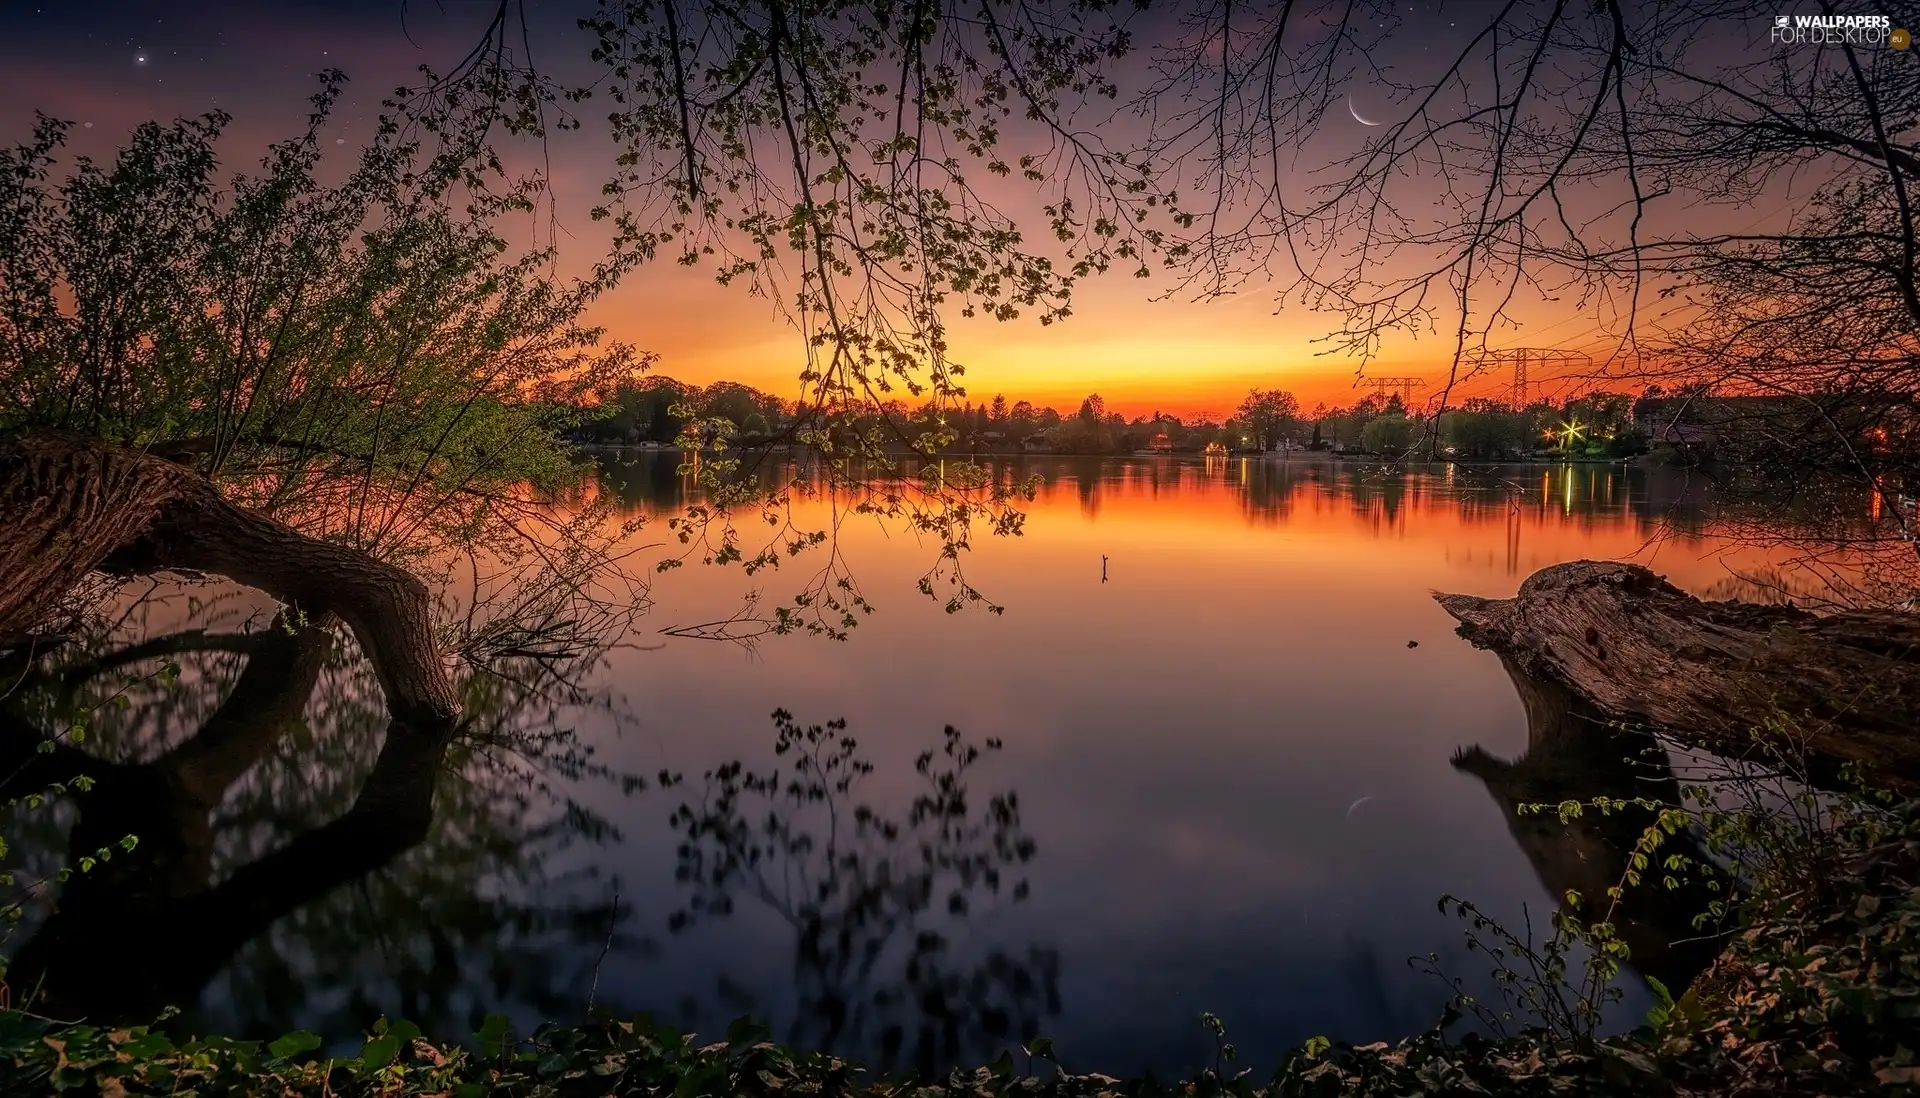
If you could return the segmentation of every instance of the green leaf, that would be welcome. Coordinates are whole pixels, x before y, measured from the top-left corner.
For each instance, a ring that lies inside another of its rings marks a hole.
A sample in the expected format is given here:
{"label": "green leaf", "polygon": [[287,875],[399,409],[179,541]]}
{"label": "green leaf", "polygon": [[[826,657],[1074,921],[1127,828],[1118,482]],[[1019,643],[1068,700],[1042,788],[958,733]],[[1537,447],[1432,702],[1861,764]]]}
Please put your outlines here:
{"label": "green leaf", "polygon": [[1672,1016],[1675,1002],[1668,989],[1661,981],[1647,974],[1644,978],[1655,997],[1656,1003],[1648,1012],[1647,1021],[1656,1027],[1666,1024]]}
{"label": "green leaf", "polygon": [[399,1018],[388,1023],[385,1031],[386,1035],[390,1036],[403,1043],[413,1041],[421,1036],[421,1030],[415,1023]]}
{"label": "green leaf", "polygon": [[17,1056],[22,1051],[37,1046],[49,1027],[44,1021],[14,1012],[0,1012],[0,1055]]}
{"label": "green leaf", "polygon": [[400,1048],[400,1041],[392,1036],[382,1036],[368,1041],[360,1057],[363,1068],[369,1071],[377,1070],[391,1064],[397,1056]]}
{"label": "green leaf", "polygon": [[765,1028],[755,1023],[750,1017],[741,1016],[730,1023],[725,1033],[726,1040],[730,1045],[741,1046],[751,1044],[760,1039],[768,1032]]}
{"label": "green leaf", "polygon": [[504,1014],[493,1013],[486,1016],[480,1028],[475,1035],[481,1046],[483,1055],[493,1057],[503,1055],[506,1049],[510,1022]]}
{"label": "green leaf", "polygon": [[269,1054],[278,1059],[288,1059],[319,1048],[322,1044],[321,1038],[310,1032],[302,1030],[289,1033],[275,1040],[268,1045]]}
{"label": "green leaf", "polygon": [[136,1061],[151,1060],[173,1050],[173,1044],[165,1034],[148,1032],[119,1046],[118,1052]]}

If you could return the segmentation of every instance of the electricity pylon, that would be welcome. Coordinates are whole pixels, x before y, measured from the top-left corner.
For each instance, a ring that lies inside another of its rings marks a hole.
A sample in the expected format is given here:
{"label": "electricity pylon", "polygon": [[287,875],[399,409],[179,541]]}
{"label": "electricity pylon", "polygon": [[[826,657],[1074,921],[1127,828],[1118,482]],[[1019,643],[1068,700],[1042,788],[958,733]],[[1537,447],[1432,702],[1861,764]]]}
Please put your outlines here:
{"label": "electricity pylon", "polygon": [[1413,389],[1425,387],[1426,381],[1415,377],[1379,377],[1362,379],[1357,384],[1361,387],[1370,388],[1384,394],[1390,391],[1397,391],[1401,397],[1403,406],[1410,406]]}
{"label": "electricity pylon", "polygon": [[1512,376],[1510,403],[1516,411],[1525,410],[1529,394],[1529,366],[1591,365],[1591,358],[1582,352],[1551,348],[1519,348],[1484,349],[1469,356],[1476,368],[1491,366],[1511,366]]}

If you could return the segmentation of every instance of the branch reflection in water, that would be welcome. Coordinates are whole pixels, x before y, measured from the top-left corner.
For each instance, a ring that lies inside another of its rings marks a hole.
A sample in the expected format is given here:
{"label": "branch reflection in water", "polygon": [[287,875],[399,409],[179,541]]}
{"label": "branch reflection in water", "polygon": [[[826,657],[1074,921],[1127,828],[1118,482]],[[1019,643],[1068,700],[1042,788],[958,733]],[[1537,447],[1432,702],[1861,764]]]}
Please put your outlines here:
{"label": "branch reflection in water", "polygon": [[[131,605],[118,623],[42,662],[8,670],[18,685],[0,704],[0,771],[9,797],[57,782],[87,786],[50,812],[14,811],[8,822],[16,880],[45,882],[27,897],[24,925],[14,929],[7,982],[51,1015],[144,1023],[170,1005],[188,1009],[187,1023],[268,1036],[298,1027],[350,1037],[384,1011],[454,1033],[496,1008],[525,1017],[579,1009],[584,943],[605,938],[609,912],[593,870],[554,871],[568,847],[614,839],[613,828],[564,792],[589,779],[640,786],[600,765],[568,729],[582,708],[613,708],[610,698],[567,687],[544,667],[519,676],[465,671],[459,684],[466,714],[450,739],[388,728],[381,689],[337,621],[284,612],[243,622],[245,595],[154,594]],[[104,846],[119,853],[54,887],[49,882]]]}
{"label": "branch reflection in water", "polygon": [[[594,851],[620,838],[610,823],[569,794],[596,784],[633,795],[650,784],[602,766],[570,730],[587,708],[618,714],[614,698],[573,687],[550,666],[463,674],[464,720],[450,741],[389,726],[374,676],[332,618],[308,621],[289,611],[235,625],[247,599],[231,590],[211,597],[154,597],[57,659],[8,669],[19,685],[0,705],[0,767],[8,795],[84,780],[53,812],[15,811],[8,822],[19,880],[41,880],[10,943],[7,979],[45,1013],[119,1023],[150,1022],[170,1005],[188,1008],[184,1024],[270,1036],[300,1026],[344,1041],[384,1012],[441,1032],[464,1032],[497,1009],[523,1022],[579,1017],[594,986],[601,1007],[630,1011],[645,982],[595,984],[609,951],[645,960],[661,943],[630,933],[633,907],[593,871]],[[901,816],[854,800],[871,770],[842,722],[804,727],[777,713],[773,771],[734,760],[709,773],[702,796],[671,814],[682,892],[667,927],[676,934],[731,912],[739,898],[768,907],[793,930],[790,1040],[923,1072],[1037,1034],[1042,1018],[1059,1011],[1059,954],[1050,948],[971,950],[967,920],[1028,895],[1023,869],[1036,855],[1012,791],[973,801],[967,778],[997,741],[974,744],[952,729],[914,765],[922,787]],[[752,979],[721,971],[716,996],[730,1014],[783,1015],[787,1009],[743,991]],[[105,846],[115,855],[55,885],[53,880]],[[208,624],[168,629],[169,618]]]}
{"label": "branch reflection in water", "polygon": [[[793,1020],[784,1038],[800,1046],[871,1056],[883,1067],[931,1076],[947,1065],[1035,1038],[1044,1018],[1060,1011],[1058,950],[1044,947],[968,949],[968,920],[989,918],[994,907],[1026,899],[1030,887],[1022,873],[1038,848],[1021,823],[1017,793],[995,793],[977,814],[968,786],[969,773],[999,742],[971,743],[949,726],[938,749],[921,753],[914,764],[922,783],[903,819],[856,800],[862,779],[874,771],[841,721],[803,727],[785,710],[775,712],[775,755],[786,767],[757,773],[734,761],[709,772],[700,800],[683,804],[672,816],[679,838],[676,874],[690,893],[668,922],[676,934],[702,920],[729,915],[741,900],[765,906],[791,927],[795,939]],[[756,1014],[761,1007],[724,973],[721,987],[737,1008]]]}

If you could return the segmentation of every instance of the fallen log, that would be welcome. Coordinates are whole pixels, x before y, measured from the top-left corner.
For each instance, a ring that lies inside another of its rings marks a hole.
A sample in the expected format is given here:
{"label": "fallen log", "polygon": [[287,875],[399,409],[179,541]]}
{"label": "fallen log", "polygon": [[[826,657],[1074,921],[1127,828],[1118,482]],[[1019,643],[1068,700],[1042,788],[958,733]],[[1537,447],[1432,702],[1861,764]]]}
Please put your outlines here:
{"label": "fallen log", "polygon": [[1563,684],[1613,718],[1646,724],[1725,757],[1798,764],[1823,785],[1837,779],[1842,764],[1858,764],[1872,783],[1904,792],[1920,791],[1920,615],[1872,610],[1819,615],[1793,607],[1698,600],[1638,565],[1584,561],[1551,566],[1528,577],[1512,600],[1436,593],[1436,599],[1474,645],[1501,653],[1527,675]]}

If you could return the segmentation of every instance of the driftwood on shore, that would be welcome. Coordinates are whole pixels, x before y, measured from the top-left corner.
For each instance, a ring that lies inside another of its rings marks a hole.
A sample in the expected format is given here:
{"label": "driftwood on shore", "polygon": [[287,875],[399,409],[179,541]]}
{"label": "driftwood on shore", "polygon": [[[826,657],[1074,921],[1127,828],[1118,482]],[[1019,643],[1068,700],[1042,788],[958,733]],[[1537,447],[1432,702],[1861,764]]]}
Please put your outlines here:
{"label": "driftwood on shore", "polygon": [[1564,684],[1610,716],[1664,729],[1699,747],[1733,758],[1789,758],[1804,762],[1817,780],[1832,780],[1842,763],[1859,763],[1873,783],[1906,792],[1920,790],[1920,615],[1856,611],[1821,616],[1792,607],[1698,600],[1640,565],[1583,561],[1551,566],[1528,577],[1513,600],[1437,593],[1436,598],[1468,639],[1511,659],[1523,673]]}

